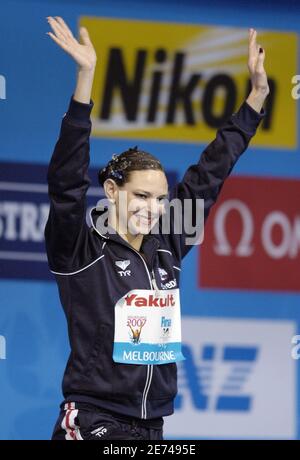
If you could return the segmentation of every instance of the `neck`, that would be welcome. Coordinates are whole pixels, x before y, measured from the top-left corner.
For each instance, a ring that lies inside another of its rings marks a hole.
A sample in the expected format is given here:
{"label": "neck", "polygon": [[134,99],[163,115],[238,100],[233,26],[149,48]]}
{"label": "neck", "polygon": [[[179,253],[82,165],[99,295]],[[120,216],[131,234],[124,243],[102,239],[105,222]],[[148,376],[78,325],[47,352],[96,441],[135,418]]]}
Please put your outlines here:
{"label": "neck", "polygon": [[114,228],[117,233],[135,249],[135,250],[140,251],[143,239],[143,234],[132,235],[132,234],[128,232],[126,233],[122,233],[117,230],[119,228],[118,221],[114,212],[110,216],[110,221],[109,223],[112,228]]}
{"label": "neck", "polygon": [[138,251],[140,251],[143,239],[143,234],[133,235],[129,233],[125,234],[121,234],[119,233],[121,237],[127,241],[132,247]]}

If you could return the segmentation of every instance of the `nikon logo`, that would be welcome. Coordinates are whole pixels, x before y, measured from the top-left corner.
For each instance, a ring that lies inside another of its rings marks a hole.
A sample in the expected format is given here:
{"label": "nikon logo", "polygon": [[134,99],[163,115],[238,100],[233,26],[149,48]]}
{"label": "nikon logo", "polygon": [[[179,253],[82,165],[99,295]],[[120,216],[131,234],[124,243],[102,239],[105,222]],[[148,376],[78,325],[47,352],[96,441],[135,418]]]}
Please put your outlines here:
{"label": "nikon logo", "polygon": [[[148,86],[146,107],[143,103],[144,122],[153,123],[158,121],[159,107],[161,102],[162,88],[165,84],[165,67],[171,65],[171,75],[168,73],[168,95],[164,94],[164,100],[165,112],[160,119],[160,124],[171,125],[176,123],[176,113],[181,107],[183,115],[182,123],[194,126],[202,115],[207,125],[215,128],[220,126],[231,114],[234,110],[236,105],[237,93],[234,80],[228,75],[222,73],[216,74],[209,80],[205,82],[204,90],[198,103],[198,107],[193,104],[196,96],[196,91],[203,78],[202,72],[192,73],[187,77],[185,70],[186,53],[177,51],[171,61],[166,49],[157,49],[154,54],[155,69],[149,79],[149,70],[147,66],[151,53],[144,49],[136,51],[133,75],[130,79],[126,70],[126,64],[122,49],[118,48],[110,48],[106,74],[104,82],[102,107],[101,105],[99,116],[100,120],[110,120],[112,113],[115,94],[119,94],[122,102],[124,115],[129,122],[137,122],[142,98],[145,87]],[[213,113],[213,102],[221,88],[225,94],[225,102],[222,113],[217,115]],[[146,85],[145,78],[148,80]],[[153,55],[151,59],[153,64]]]}
{"label": "nikon logo", "polygon": [[[153,53],[141,48],[136,51],[133,69],[129,78],[125,57],[121,48],[110,48],[108,55],[107,67],[104,82],[102,102],[98,116],[103,122],[111,119],[115,102],[116,94],[121,98],[121,111],[128,122],[142,121],[146,124],[157,123],[161,125],[176,125],[180,117],[180,123],[193,126],[203,120],[208,127],[215,128],[220,127],[234,111],[237,104],[237,89],[235,81],[230,75],[223,73],[215,74],[209,79],[201,73],[192,73],[188,74],[185,68],[187,53],[181,52],[169,53],[164,49],[158,49]],[[220,95],[221,90],[224,100],[221,112],[215,113],[214,106],[215,101]],[[250,81],[246,79],[245,86],[245,97],[250,91]],[[269,120],[265,120],[264,124],[265,128],[269,126]],[[164,111],[160,114],[160,107],[162,107],[162,96]],[[149,73],[148,63],[151,59],[151,68]],[[199,92],[199,85],[203,86],[203,91]],[[179,110],[182,114],[178,117]]]}
{"label": "nikon logo", "polygon": [[[81,16],[79,25],[86,27],[89,31],[98,56],[101,57],[101,64],[97,67],[92,95],[94,106],[92,113],[93,136],[100,137],[157,141],[199,143],[211,142],[219,128],[238,110],[251,91],[248,67],[248,32],[246,28],[213,26],[144,20],[135,20]],[[268,74],[270,93],[265,102],[265,116],[252,143],[256,145],[293,148],[297,147],[296,107],[286,83],[297,70],[297,34],[273,32],[265,30],[260,32],[261,43],[265,43],[268,59],[285,61],[285,65],[272,68]],[[286,113],[289,113],[289,124],[286,123]],[[276,49],[269,44],[278,43]],[[284,133],[280,128],[285,125]]]}
{"label": "nikon logo", "polygon": [[0,75],[0,99],[6,99],[6,81],[4,76],[2,75]]}

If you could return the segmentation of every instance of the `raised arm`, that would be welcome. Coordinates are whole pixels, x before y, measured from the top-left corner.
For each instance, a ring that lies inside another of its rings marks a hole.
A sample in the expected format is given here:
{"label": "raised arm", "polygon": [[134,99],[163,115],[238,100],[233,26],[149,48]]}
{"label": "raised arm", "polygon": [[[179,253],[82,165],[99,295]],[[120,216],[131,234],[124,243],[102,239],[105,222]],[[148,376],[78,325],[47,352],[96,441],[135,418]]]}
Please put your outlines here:
{"label": "raised arm", "polygon": [[[263,104],[269,92],[267,77],[264,67],[265,51],[256,42],[257,32],[253,29],[249,29],[249,51],[248,64],[252,85],[251,91],[247,99],[241,106],[217,132],[215,139],[207,146],[201,155],[199,161],[188,168],[182,180],[171,189],[169,196],[170,200],[177,198],[182,205],[182,211],[186,210],[184,203],[184,199],[190,199],[192,203],[191,212],[187,214],[187,220],[194,226],[196,222],[196,212],[201,208],[196,205],[196,199],[204,199],[204,221],[206,221],[211,208],[219,196],[225,180],[229,175],[241,154],[245,151],[261,120],[265,115]],[[165,237],[173,248],[178,259],[182,259],[193,246],[186,241],[194,235],[188,234],[182,227],[182,232],[177,234],[174,229],[174,218],[171,222],[171,233]]]}
{"label": "raised arm", "polygon": [[79,268],[80,260],[78,253],[83,245],[88,233],[88,229],[85,218],[86,210],[86,193],[91,181],[88,176],[89,156],[89,138],[91,130],[91,124],[90,115],[93,105],[91,98],[91,93],[96,63],[96,54],[86,29],[81,27],[80,32],[81,44],[77,41],[63,19],[59,17],[53,18],[49,16],[48,20],[53,32],[48,32],[49,36],[65,51],[70,54],[78,65],[77,81],[75,91],[71,98],[68,110],[62,119],[60,133],[49,166],[47,176],[50,205],[49,217],[45,229],[46,247],[50,269],[59,272],[73,271]]}
{"label": "raised arm", "polygon": [[79,102],[89,104],[90,100],[97,58],[95,50],[91,41],[87,30],[85,27],[81,27],[79,31],[80,39],[81,43],[74,37],[71,31],[65,22],[61,17],[46,17],[47,20],[53,31],[54,32],[46,32],[52,39],[57,44],[74,59],[77,64],[78,71],[76,88],[74,94],[74,99]]}

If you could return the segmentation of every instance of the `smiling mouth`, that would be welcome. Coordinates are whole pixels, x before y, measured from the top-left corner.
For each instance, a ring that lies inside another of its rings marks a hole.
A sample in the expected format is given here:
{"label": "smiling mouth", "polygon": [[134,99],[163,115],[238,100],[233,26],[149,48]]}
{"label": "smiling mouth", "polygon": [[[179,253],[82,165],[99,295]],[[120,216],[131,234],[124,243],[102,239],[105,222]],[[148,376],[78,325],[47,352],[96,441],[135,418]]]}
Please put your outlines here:
{"label": "smiling mouth", "polygon": [[145,222],[149,223],[153,222],[156,218],[157,217],[148,217],[147,219],[147,217],[136,214],[137,217],[141,220]]}

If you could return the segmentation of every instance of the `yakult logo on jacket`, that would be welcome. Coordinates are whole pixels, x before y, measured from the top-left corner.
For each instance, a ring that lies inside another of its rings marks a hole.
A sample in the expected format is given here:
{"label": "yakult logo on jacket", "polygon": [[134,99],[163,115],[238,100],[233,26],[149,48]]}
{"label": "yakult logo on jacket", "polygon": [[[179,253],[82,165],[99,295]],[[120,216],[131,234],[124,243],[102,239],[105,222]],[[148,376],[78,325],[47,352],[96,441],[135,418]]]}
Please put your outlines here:
{"label": "yakult logo on jacket", "polygon": [[[300,255],[300,216],[298,202],[292,198],[300,195],[300,180],[280,179],[235,177],[229,179],[224,188],[221,199],[213,210],[206,228],[206,237],[201,248],[201,261],[199,285],[207,287],[224,287],[300,291],[299,279]],[[204,262],[209,260],[209,264]]]}
{"label": "yakult logo on jacket", "polygon": [[139,296],[136,294],[130,294],[124,298],[126,306],[141,307],[171,307],[175,305],[175,300],[173,294],[168,294],[162,297],[158,297],[152,294],[145,296]]}

